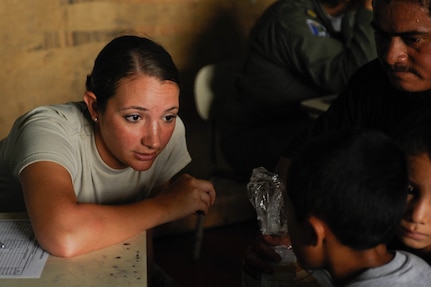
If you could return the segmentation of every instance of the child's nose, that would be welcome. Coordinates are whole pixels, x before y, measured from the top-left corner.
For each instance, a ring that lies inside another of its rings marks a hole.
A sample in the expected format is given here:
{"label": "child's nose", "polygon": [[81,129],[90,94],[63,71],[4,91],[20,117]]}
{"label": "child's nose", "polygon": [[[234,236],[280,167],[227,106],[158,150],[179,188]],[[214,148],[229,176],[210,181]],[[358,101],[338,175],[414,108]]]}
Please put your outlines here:
{"label": "child's nose", "polygon": [[420,199],[410,202],[409,210],[408,211],[410,216],[410,220],[415,223],[424,224],[428,223],[427,222],[427,211],[431,206],[428,205],[426,201],[422,199]]}

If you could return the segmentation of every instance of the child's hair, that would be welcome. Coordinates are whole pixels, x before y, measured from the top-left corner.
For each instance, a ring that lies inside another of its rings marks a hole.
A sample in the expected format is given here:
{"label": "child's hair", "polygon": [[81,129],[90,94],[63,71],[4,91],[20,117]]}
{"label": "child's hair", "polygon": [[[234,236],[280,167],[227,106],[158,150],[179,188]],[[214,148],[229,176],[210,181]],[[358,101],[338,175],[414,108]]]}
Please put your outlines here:
{"label": "child's hair", "polygon": [[386,243],[393,237],[401,219],[406,205],[408,179],[405,155],[399,147],[387,136],[377,131],[352,131],[334,133],[309,142],[299,156],[292,161],[287,177],[287,193],[294,207],[297,221],[302,222],[312,215],[323,220],[341,243],[356,250],[362,250],[372,248],[379,244]]}
{"label": "child's hair", "polygon": [[398,127],[398,132],[394,136],[395,140],[400,144],[404,151],[407,157],[413,156],[417,156],[423,154],[427,154],[431,160],[431,112],[428,108],[424,108],[416,111],[414,115],[412,115],[404,120],[403,124]]}

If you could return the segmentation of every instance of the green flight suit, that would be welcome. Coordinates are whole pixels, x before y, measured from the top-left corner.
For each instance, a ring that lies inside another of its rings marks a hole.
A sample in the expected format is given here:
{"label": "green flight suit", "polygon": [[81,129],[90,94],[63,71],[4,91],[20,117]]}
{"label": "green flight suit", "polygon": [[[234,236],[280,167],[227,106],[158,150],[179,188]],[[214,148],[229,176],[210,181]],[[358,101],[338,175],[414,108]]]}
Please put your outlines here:
{"label": "green flight suit", "polygon": [[343,15],[339,32],[334,29],[330,17],[323,9],[319,0],[284,0],[276,2],[268,8],[257,22],[249,37],[248,51],[243,60],[236,79],[237,97],[229,97],[224,107],[225,113],[222,134],[221,148],[228,162],[241,173],[248,175],[253,167],[262,166],[272,170],[288,141],[308,120],[304,111],[300,106],[300,102],[310,98],[339,93],[343,90],[350,76],[361,66],[377,57],[374,39],[374,31],[371,25],[373,14],[370,10],[362,9]]}

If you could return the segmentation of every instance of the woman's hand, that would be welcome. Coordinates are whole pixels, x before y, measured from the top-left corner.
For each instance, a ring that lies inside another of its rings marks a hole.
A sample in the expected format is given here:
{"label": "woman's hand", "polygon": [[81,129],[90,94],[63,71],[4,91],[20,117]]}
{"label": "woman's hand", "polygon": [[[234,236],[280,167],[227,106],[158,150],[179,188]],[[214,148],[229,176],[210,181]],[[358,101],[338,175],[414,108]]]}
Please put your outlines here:
{"label": "woman's hand", "polygon": [[209,207],[215,203],[216,193],[213,184],[208,181],[195,178],[187,174],[183,174],[171,183],[162,187],[161,194],[155,197],[154,200],[160,204],[166,211],[169,214],[170,220],[175,220],[197,212],[201,212],[207,214]]}

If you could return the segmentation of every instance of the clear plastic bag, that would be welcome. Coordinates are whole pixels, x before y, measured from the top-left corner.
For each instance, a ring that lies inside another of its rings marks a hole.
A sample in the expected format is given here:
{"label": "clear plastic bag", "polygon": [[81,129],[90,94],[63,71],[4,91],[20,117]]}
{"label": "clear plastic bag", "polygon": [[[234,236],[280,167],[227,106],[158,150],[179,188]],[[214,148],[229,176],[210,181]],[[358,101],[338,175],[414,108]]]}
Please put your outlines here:
{"label": "clear plastic bag", "polygon": [[[262,167],[258,167],[253,170],[249,183],[247,185],[248,197],[251,203],[255,208],[261,233],[265,235],[276,236],[287,236],[288,232],[287,217],[287,209],[284,204],[283,195],[285,188],[278,175],[269,171]],[[296,256],[291,246],[282,246],[274,246],[274,251],[280,255],[281,261],[272,263],[274,271],[274,274],[262,274],[260,284],[261,287],[278,287],[319,286],[318,282],[314,278],[311,273],[303,269],[298,265]]]}
{"label": "clear plastic bag", "polygon": [[250,180],[247,186],[249,200],[256,210],[257,218],[262,234],[269,235],[286,235],[288,230],[287,225],[287,215],[286,210],[284,207],[283,196],[284,186],[280,180],[278,175],[270,172],[261,166],[253,170]]}

